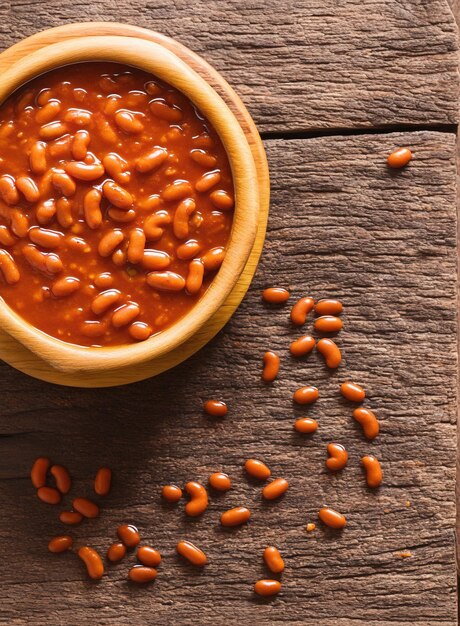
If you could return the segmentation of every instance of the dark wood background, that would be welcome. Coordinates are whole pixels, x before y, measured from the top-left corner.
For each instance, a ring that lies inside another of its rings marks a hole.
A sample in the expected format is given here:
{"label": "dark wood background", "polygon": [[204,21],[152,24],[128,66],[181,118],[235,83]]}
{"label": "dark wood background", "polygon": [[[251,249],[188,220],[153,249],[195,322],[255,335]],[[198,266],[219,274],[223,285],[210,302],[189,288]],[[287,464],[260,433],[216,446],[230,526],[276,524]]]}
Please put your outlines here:
{"label": "dark wood background", "polygon": [[[97,390],[63,388],[35,381],[3,364],[0,412],[0,623],[22,625],[241,624],[430,625],[457,624],[455,545],[455,498],[457,359],[456,125],[458,121],[458,43],[454,16],[445,0],[288,0],[280,4],[264,0],[88,1],[16,0],[0,4],[1,44],[4,48],[41,29],[78,20],[123,21],[165,32],[201,54],[218,69],[241,94],[263,134],[271,168],[272,199],[267,242],[258,272],[246,299],[229,324],[206,348],[182,365],[160,377],[125,387]],[[75,555],[50,555],[45,548],[49,537],[62,530],[55,508],[38,503],[29,479],[30,465],[39,454],[69,466],[76,483],[72,495],[91,493],[90,482],[101,463],[111,466],[115,475],[112,494],[105,499],[101,518],[75,529],[75,538],[105,551],[119,523],[130,522],[165,556],[156,582],[148,588],[134,588],[126,582],[128,561],[111,568],[100,583],[89,582]],[[289,285],[294,295],[337,296],[345,303],[345,328],[339,339],[346,360],[331,376],[315,354],[300,362],[288,357],[288,344],[298,333],[290,328],[287,309],[269,310],[260,301],[260,289],[272,284]],[[231,474],[235,488],[226,495],[212,497],[209,509],[200,519],[186,519],[182,505],[172,509],[161,504],[160,486],[168,481],[204,480],[217,469]],[[337,395],[339,382],[348,378],[362,382],[383,426],[381,436],[370,445],[351,420],[351,407]],[[259,486],[244,477],[241,463],[253,456],[266,460],[275,475],[288,478],[292,487],[281,501],[262,503]],[[266,575],[261,556],[265,545],[277,544],[286,559],[282,594],[268,602],[252,595],[253,581]],[[316,383],[323,396],[307,413],[319,420],[320,430],[308,440],[292,432],[293,417],[306,413],[294,408],[290,398],[297,385]],[[346,513],[350,523],[340,535],[321,528],[307,535],[305,526],[325,503]],[[201,573],[186,565],[175,556],[174,544],[183,537],[203,546],[211,562]],[[374,451],[382,461],[386,480],[377,494],[365,488],[359,457]],[[332,439],[348,446],[350,465],[337,477],[324,472],[325,446]],[[260,382],[260,357],[267,348],[279,351],[283,358],[281,378],[268,388]],[[223,531],[218,521],[221,510],[245,504],[254,512],[249,526]],[[390,175],[385,166],[385,155],[398,145],[411,145],[415,157],[408,169]],[[202,416],[201,401],[212,396],[225,398],[231,408],[227,419],[218,422]]]}

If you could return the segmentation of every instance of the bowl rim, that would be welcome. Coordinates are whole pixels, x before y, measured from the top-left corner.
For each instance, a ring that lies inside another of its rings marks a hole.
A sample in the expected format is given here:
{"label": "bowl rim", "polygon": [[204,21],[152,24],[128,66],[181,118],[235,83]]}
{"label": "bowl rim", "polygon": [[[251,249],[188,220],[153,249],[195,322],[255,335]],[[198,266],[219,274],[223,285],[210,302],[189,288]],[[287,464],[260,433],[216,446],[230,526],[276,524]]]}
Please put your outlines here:
{"label": "bowl rim", "polygon": [[20,59],[0,76],[0,104],[18,88],[41,74],[66,65],[98,61],[115,62],[139,68],[152,74],[184,93],[208,119],[220,137],[229,158],[235,189],[235,207],[233,223],[223,264],[205,293],[192,309],[168,328],[142,342],[108,347],[87,347],[69,343],[48,335],[27,322],[0,298],[0,324],[4,330],[54,367],[63,371],[93,371],[122,367],[156,358],[176,348],[194,334],[221,306],[234,287],[249,257],[257,233],[259,204],[257,174],[250,147],[242,129],[229,107],[211,86],[194,70],[172,52],[159,44],[134,37],[104,35],[83,37],[50,44]]}

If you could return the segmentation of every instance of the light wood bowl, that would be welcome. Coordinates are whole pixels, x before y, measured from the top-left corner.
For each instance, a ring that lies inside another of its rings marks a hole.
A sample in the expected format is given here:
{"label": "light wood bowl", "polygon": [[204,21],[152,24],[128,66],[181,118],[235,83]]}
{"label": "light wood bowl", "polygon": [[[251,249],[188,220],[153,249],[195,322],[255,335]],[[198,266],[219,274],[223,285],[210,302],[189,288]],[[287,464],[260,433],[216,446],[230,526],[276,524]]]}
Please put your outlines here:
{"label": "light wood bowl", "polygon": [[177,347],[195,334],[206,321],[210,319],[223,304],[235,285],[247,262],[257,233],[259,205],[257,173],[249,144],[237,120],[224,101],[204,79],[173,53],[160,45],[132,37],[96,36],[64,41],[44,47],[16,62],[0,75],[0,102],[4,101],[19,86],[40,74],[67,64],[95,61],[117,62],[137,67],[153,74],[182,92],[196,105],[209,120],[221,138],[230,162],[235,188],[235,210],[233,224],[224,262],[205,294],[188,313],[166,330],[141,343],[105,348],[87,348],[64,342],[43,333],[25,321],[0,299],[0,327],[55,368],[64,372],[95,372],[138,364],[164,355]]}

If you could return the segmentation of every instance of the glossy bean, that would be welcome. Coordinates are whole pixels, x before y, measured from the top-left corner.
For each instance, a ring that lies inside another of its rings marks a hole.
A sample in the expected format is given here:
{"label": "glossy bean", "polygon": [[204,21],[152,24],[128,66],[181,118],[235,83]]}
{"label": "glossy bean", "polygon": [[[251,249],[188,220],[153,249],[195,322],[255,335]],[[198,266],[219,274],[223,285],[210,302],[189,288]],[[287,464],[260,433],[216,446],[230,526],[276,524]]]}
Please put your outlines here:
{"label": "glossy bean", "polygon": [[104,573],[104,566],[102,560],[100,556],[96,550],[88,546],[82,546],[78,551],[78,555],[85,565],[90,578],[96,580],[101,579]]}
{"label": "glossy bean", "polygon": [[60,137],[68,132],[67,125],[59,121],[54,121],[41,126],[38,132],[40,138],[46,141],[49,141]]}
{"label": "glossy bean", "polygon": [[12,285],[18,283],[20,279],[20,273],[16,263],[13,258],[6,250],[0,249],[0,271],[6,283]]}
{"label": "glossy bean", "polygon": [[119,538],[128,548],[132,548],[138,545],[140,541],[140,535],[137,528],[133,525],[129,524],[122,524],[117,529],[117,534]]}
{"label": "glossy bean", "polygon": [[88,191],[85,195],[83,201],[84,218],[89,228],[94,229],[98,228],[102,222],[101,201],[102,195],[99,190],[94,188]]}
{"label": "glossy bean", "polygon": [[125,210],[114,208],[116,207],[110,207],[107,212],[108,215],[113,221],[121,223],[128,223],[134,220],[137,216],[136,212],[132,209]]}
{"label": "glossy bean", "polygon": [[196,208],[196,202],[191,198],[187,198],[182,200],[176,209],[173,221],[173,231],[176,238],[181,239],[186,239],[189,235],[189,219]]}
{"label": "glossy bean", "polygon": [[307,417],[303,417],[296,420],[294,424],[294,427],[297,432],[304,434],[310,434],[315,432],[318,428],[318,423],[314,419]]}
{"label": "glossy bean", "polygon": [[308,296],[300,299],[295,303],[291,310],[290,317],[293,324],[300,326],[304,324],[306,320],[308,314],[313,308],[315,303],[313,298]]}
{"label": "glossy bean", "polygon": [[149,216],[145,219],[143,227],[146,237],[149,241],[156,241],[161,238],[164,232],[164,227],[171,223],[171,217],[167,211],[161,210]]}
{"label": "glossy bean", "polygon": [[135,565],[129,570],[128,574],[128,578],[133,582],[140,584],[144,584],[153,581],[157,576],[157,570],[154,568],[141,565]]}
{"label": "glossy bean", "polygon": [[23,248],[23,254],[28,263],[35,269],[46,274],[56,274],[62,271],[63,267],[62,262],[59,257],[59,256],[54,253],[44,253],[40,251],[32,245],[28,245]]}
{"label": "glossy bean", "polygon": [[181,260],[187,260],[192,259],[198,255],[202,249],[200,244],[195,240],[190,240],[182,244],[177,248],[176,253],[177,258]]}
{"label": "glossy bean", "polygon": [[412,158],[412,153],[410,149],[406,147],[402,147],[397,149],[390,154],[387,158],[387,163],[389,167],[397,169],[402,168],[410,162]]}
{"label": "glossy bean", "polygon": [[192,543],[188,541],[180,541],[176,547],[177,552],[195,566],[202,567],[207,564],[207,558],[204,552]]}
{"label": "glossy bean", "polygon": [[53,537],[49,542],[48,545],[48,550],[53,553],[61,553],[67,551],[71,549],[73,545],[73,540],[71,536],[67,535],[61,535]]}
{"label": "glossy bean", "polygon": [[51,289],[54,296],[59,297],[65,297],[69,296],[77,291],[80,287],[80,279],[70,276],[65,277],[57,280],[52,284]]}
{"label": "glossy bean", "polygon": [[169,106],[163,99],[160,98],[153,100],[149,103],[151,113],[160,119],[170,122],[179,122],[182,118],[182,111],[178,107],[174,106]]}
{"label": "glossy bean", "polygon": [[32,145],[29,156],[29,166],[32,173],[40,175],[45,173],[47,170],[46,147],[45,143],[41,141],[37,141]]}
{"label": "glossy bean", "polygon": [[53,185],[66,197],[70,197],[74,195],[76,191],[76,185],[72,178],[63,170],[54,170],[51,179]]}
{"label": "glossy bean", "polygon": [[199,178],[195,184],[195,188],[198,192],[203,193],[207,192],[221,181],[221,176],[220,171],[214,170],[204,174]]}
{"label": "glossy bean", "polygon": [[338,368],[342,360],[341,353],[340,349],[332,339],[323,338],[318,341],[316,347],[319,353],[323,355],[326,364],[329,368],[334,369]]}
{"label": "glossy bean", "polygon": [[199,482],[191,481],[185,484],[185,490],[190,496],[190,501],[185,506],[185,513],[190,516],[194,517],[202,514],[208,508],[208,495],[206,489]]}
{"label": "glossy bean", "polygon": [[213,247],[206,252],[201,258],[204,265],[205,271],[215,271],[220,268],[224,259],[225,255],[225,249],[222,247]]}
{"label": "glossy bean", "polygon": [[376,488],[380,486],[382,482],[383,478],[383,474],[380,463],[376,457],[372,455],[361,457],[361,461],[366,474],[367,485],[371,488]]}
{"label": "glossy bean", "polygon": [[174,485],[165,485],[162,489],[162,496],[167,502],[171,503],[175,503],[179,501],[183,495],[181,490],[178,486]]}
{"label": "glossy bean", "polygon": [[87,126],[91,123],[92,117],[92,113],[87,110],[76,108],[71,108],[67,110],[64,116],[64,122],[78,126],[82,127]]}
{"label": "glossy bean", "polygon": [[151,287],[160,291],[171,291],[175,292],[184,289],[186,282],[184,278],[177,273],[170,271],[166,271],[164,272],[150,272],[147,276],[147,284]]}
{"label": "glossy bean", "polygon": [[298,357],[304,356],[308,354],[312,351],[315,346],[316,342],[312,336],[308,335],[304,335],[294,341],[290,345],[290,351],[293,356]]}
{"label": "glossy bean", "polygon": [[112,325],[116,328],[124,326],[131,323],[140,313],[140,309],[139,305],[133,302],[130,302],[119,307],[113,314],[111,320]]}
{"label": "glossy bean", "polygon": [[301,405],[310,404],[316,401],[319,396],[319,392],[317,388],[313,386],[309,385],[310,386],[305,386],[300,388],[296,390],[293,396],[294,402]]}
{"label": "glossy bean", "polygon": [[143,173],[155,171],[164,163],[168,156],[168,153],[166,149],[161,147],[156,146],[153,150],[146,155],[137,159],[135,163],[135,168],[138,172]]}
{"label": "glossy bean", "polygon": [[36,184],[33,179],[27,176],[19,176],[16,180],[16,185],[17,189],[21,192],[27,202],[33,203],[38,201],[40,197],[40,193],[38,188]]}
{"label": "glossy bean", "polygon": [[329,457],[326,461],[326,466],[329,470],[334,471],[339,471],[343,469],[346,465],[348,460],[348,453],[343,445],[335,443],[329,443],[327,447],[327,452]]}
{"label": "glossy bean", "polygon": [[325,333],[335,333],[340,331],[343,327],[343,323],[340,318],[335,316],[326,315],[316,318],[314,322],[314,327],[319,331]]}
{"label": "glossy bean", "polygon": [[144,565],[150,567],[157,567],[161,562],[161,555],[159,551],[149,546],[142,546],[137,549],[136,555],[139,561]]}
{"label": "glossy bean", "polygon": [[34,462],[30,473],[31,479],[33,486],[37,489],[41,487],[45,486],[47,473],[51,463],[49,459],[45,457],[38,457]]}
{"label": "glossy bean", "polygon": [[287,491],[289,484],[287,480],[282,478],[277,478],[265,486],[262,491],[262,494],[265,499],[270,500],[277,499]]}
{"label": "glossy bean", "polygon": [[0,244],[3,246],[9,247],[13,245],[16,241],[15,237],[12,234],[9,230],[7,226],[3,225],[0,225]]}
{"label": "glossy bean", "polygon": [[106,555],[107,559],[111,562],[118,562],[122,560],[125,556],[127,552],[126,546],[121,542],[114,542],[107,551]]}
{"label": "glossy bean", "polygon": [[217,159],[212,155],[201,149],[192,149],[190,152],[190,158],[196,163],[203,167],[208,168],[212,168],[217,164]]}
{"label": "glossy bean", "polygon": [[78,130],[75,134],[72,141],[71,146],[71,152],[74,159],[78,160],[82,160],[86,157],[90,140],[90,134],[85,130]]}
{"label": "glossy bean", "polygon": [[50,474],[54,477],[57,489],[63,494],[67,494],[70,490],[72,484],[70,475],[68,470],[64,466],[58,465],[53,465],[50,469]]}
{"label": "glossy bean", "polygon": [[212,203],[218,210],[223,211],[231,211],[234,207],[234,200],[232,196],[224,190],[215,190],[209,196]]}
{"label": "glossy bean", "polygon": [[220,400],[211,399],[206,401],[203,405],[203,409],[208,415],[216,417],[222,417],[226,416],[228,412],[228,408],[225,402]]}
{"label": "glossy bean", "polygon": [[49,504],[54,505],[58,504],[61,500],[61,493],[56,489],[51,487],[45,486],[41,486],[43,487],[38,488],[37,493],[38,498],[43,502]]}
{"label": "glossy bean", "polygon": [[67,525],[76,525],[82,522],[83,518],[82,514],[76,511],[62,511],[59,515],[59,520],[63,523]]}
{"label": "glossy bean", "polygon": [[178,201],[184,199],[184,198],[193,196],[193,190],[191,185],[188,181],[184,180],[178,179],[164,188],[161,194],[161,196],[165,201],[169,202]]}
{"label": "glossy bean", "polygon": [[255,459],[249,459],[245,462],[244,467],[245,471],[251,476],[259,480],[267,480],[271,475],[271,471],[266,464],[259,460]]}
{"label": "glossy bean", "polygon": [[147,339],[151,336],[153,331],[150,325],[144,322],[138,322],[134,322],[129,326],[128,331],[131,337],[137,341],[143,341]]}
{"label": "glossy bean", "polygon": [[258,595],[265,597],[268,597],[276,595],[280,592],[281,588],[281,584],[278,580],[265,579],[261,579],[256,582],[254,586],[254,592]]}
{"label": "glossy bean", "polygon": [[341,529],[345,527],[347,522],[345,516],[333,509],[329,507],[325,507],[319,510],[318,515],[321,521],[326,525],[331,528],[337,529]]}
{"label": "glossy bean", "polygon": [[121,185],[128,184],[130,181],[131,175],[128,169],[128,165],[126,161],[116,153],[109,153],[102,159],[102,163],[108,175],[117,183]]}
{"label": "glossy bean", "polygon": [[131,194],[124,188],[120,186],[113,181],[106,181],[103,186],[103,193],[109,202],[115,206],[121,209],[127,209],[131,207],[133,203],[133,198]]}
{"label": "glossy bean", "polygon": [[273,546],[269,546],[264,550],[263,557],[266,564],[270,571],[274,573],[280,573],[284,571],[285,565],[281,555],[278,549]]}
{"label": "glossy bean", "polygon": [[107,231],[100,240],[98,246],[98,251],[99,255],[105,258],[111,256],[115,249],[123,242],[124,238],[123,232],[118,229],[112,229]]}
{"label": "glossy bean", "polygon": [[97,495],[102,496],[106,496],[110,492],[112,476],[112,472],[110,468],[106,467],[102,467],[97,470],[94,482],[94,490]]}
{"label": "glossy bean", "polygon": [[35,115],[35,121],[39,124],[45,124],[55,119],[59,114],[61,110],[61,103],[57,100],[49,100],[43,107],[39,109]]}
{"label": "glossy bean", "polygon": [[144,128],[144,126],[139,118],[135,116],[131,111],[121,110],[116,112],[114,119],[116,124],[120,129],[129,134],[138,134],[142,132]]}
{"label": "glossy bean", "polygon": [[275,352],[271,351],[267,351],[263,357],[263,363],[262,380],[265,382],[273,382],[278,375],[280,367],[280,358]]}
{"label": "glossy bean", "polygon": [[189,269],[186,280],[185,287],[187,292],[191,295],[195,295],[200,292],[203,283],[204,273],[204,266],[203,262],[199,259],[193,259],[189,264]]}
{"label": "glossy bean", "polygon": [[211,487],[218,491],[225,492],[231,489],[231,480],[228,475],[222,472],[217,472],[210,475],[209,479],[209,483]]}
{"label": "glossy bean", "polygon": [[249,521],[251,515],[250,510],[245,507],[240,506],[228,510],[222,513],[220,520],[222,525],[226,527],[232,527],[239,526]]}
{"label": "glossy bean", "polygon": [[72,211],[72,207],[71,202],[67,199],[69,198],[61,197],[55,201],[54,211],[56,215],[56,218],[60,226],[65,229],[70,228],[74,222]]}
{"label": "glossy bean", "polygon": [[28,232],[29,228],[29,221],[26,215],[18,209],[10,209],[9,215],[11,222],[11,230],[17,237],[22,238],[26,236]]}
{"label": "glossy bean", "polygon": [[272,304],[281,304],[286,302],[290,298],[290,293],[287,289],[278,287],[273,287],[267,288],[262,292],[262,297],[265,302]]}
{"label": "glossy bean", "polygon": [[72,505],[73,509],[80,513],[87,518],[95,518],[99,516],[99,508],[97,504],[86,498],[82,497],[78,497],[73,500]]}
{"label": "glossy bean", "polygon": [[340,389],[343,396],[348,400],[355,402],[362,402],[365,397],[365,391],[362,387],[357,384],[350,381],[345,381],[347,382],[342,383]]}
{"label": "glossy bean", "polygon": [[65,136],[50,142],[47,145],[47,155],[51,158],[61,160],[67,159],[71,154],[71,148],[72,140],[70,135],[65,135]]}
{"label": "glossy bean", "polygon": [[341,314],[343,310],[343,304],[338,300],[330,298],[319,300],[315,305],[315,312],[320,316],[337,316]]}
{"label": "glossy bean", "polygon": [[38,227],[32,227],[29,231],[29,237],[32,242],[44,248],[51,249],[55,248],[60,246],[62,239],[62,235],[58,232],[51,230],[45,229]]}
{"label": "glossy bean", "polygon": [[129,240],[127,254],[128,259],[130,263],[136,264],[141,262],[143,258],[146,240],[145,234],[143,230],[139,228],[135,228],[130,231],[129,236]]}
{"label": "glossy bean", "polygon": [[83,161],[71,161],[66,163],[64,167],[65,171],[72,177],[82,181],[94,181],[104,175],[104,166],[100,163],[92,163],[88,164]]}
{"label": "glossy bean", "polygon": [[19,194],[16,185],[15,180],[12,176],[8,175],[2,175],[0,178],[0,196],[6,204],[10,205],[15,205],[19,203]]}
{"label": "glossy bean", "polygon": [[81,324],[80,329],[81,333],[87,337],[93,338],[102,337],[107,331],[107,324],[104,322],[88,320]]}
{"label": "glossy bean", "polygon": [[361,425],[363,432],[366,438],[371,440],[375,438],[379,433],[379,423],[375,415],[371,410],[359,407],[361,408],[356,408],[353,412],[353,416],[356,421]]}

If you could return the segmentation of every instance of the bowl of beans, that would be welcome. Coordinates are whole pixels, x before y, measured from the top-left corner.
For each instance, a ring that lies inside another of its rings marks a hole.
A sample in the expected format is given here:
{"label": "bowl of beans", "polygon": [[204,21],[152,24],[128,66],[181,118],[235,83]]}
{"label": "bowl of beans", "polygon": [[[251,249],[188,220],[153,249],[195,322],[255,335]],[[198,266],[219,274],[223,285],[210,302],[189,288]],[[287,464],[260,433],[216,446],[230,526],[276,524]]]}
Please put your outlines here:
{"label": "bowl of beans", "polygon": [[88,37],[52,44],[30,54],[11,66],[0,78],[0,323],[3,329],[59,371],[95,371],[127,366],[162,356],[190,338],[222,306],[241,275],[253,247],[258,225],[258,181],[251,150],[236,117],[211,86],[172,52],[155,43],[129,37]]}

